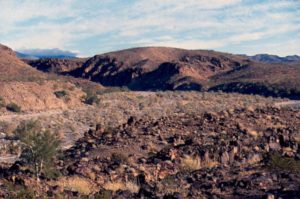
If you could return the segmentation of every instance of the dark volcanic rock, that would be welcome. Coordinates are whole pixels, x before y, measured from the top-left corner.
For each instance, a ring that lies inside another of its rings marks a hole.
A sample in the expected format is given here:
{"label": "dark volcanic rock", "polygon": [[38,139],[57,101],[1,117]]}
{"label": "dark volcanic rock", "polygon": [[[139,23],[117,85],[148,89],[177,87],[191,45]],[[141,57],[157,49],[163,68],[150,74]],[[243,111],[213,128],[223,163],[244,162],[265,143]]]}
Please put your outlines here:
{"label": "dark volcanic rock", "polygon": [[[300,190],[300,163],[297,159],[299,148],[293,137],[300,132],[299,112],[292,110],[282,110],[275,108],[252,110],[233,110],[230,114],[224,111],[220,113],[205,113],[201,115],[187,115],[166,117],[155,121],[138,120],[134,118],[130,118],[127,125],[115,129],[109,133],[103,133],[93,138],[96,148],[85,147],[90,143],[91,133],[87,134],[66,154],[80,154],[84,151],[86,155],[76,160],[70,156],[64,160],[66,165],[73,165],[72,175],[79,175],[88,176],[90,170],[96,171],[96,175],[109,181],[111,173],[115,173],[116,181],[123,181],[138,182],[138,193],[134,194],[127,191],[120,191],[116,193],[115,198],[129,197],[168,198],[196,198],[200,197],[213,198],[265,198],[273,194],[275,198],[282,197],[296,197]],[[133,128],[136,136],[128,136],[124,132],[132,132]],[[96,164],[98,169],[93,169]]]}

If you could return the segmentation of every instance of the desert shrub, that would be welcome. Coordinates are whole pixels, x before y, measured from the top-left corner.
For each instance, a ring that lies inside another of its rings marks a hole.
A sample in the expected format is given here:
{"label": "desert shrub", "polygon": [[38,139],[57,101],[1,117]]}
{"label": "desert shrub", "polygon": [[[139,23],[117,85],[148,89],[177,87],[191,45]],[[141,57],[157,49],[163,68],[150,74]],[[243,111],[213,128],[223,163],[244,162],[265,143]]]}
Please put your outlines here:
{"label": "desert shrub", "polygon": [[125,190],[125,183],[121,182],[109,182],[105,183],[103,187],[107,190],[113,191],[114,192],[120,190]]}
{"label": "desert shrub", "polygon": [[83,98],[84,103],[91,105],[98,104],[99,104],[100,101],[96,93],[88,90],[87,92],[86,90],[86,94]]}
{"label": "desert shrub", "polygon": [[179,191],[180,190],[180,186],[177,180],[176,175],[169,175],[167,176],[162,180],[158,183],[158,186],[157,184],[159,190],[165,192],[163,193],[172,194]]}
{"label": "desert shrub", "polygon": [[300,172],[300,160],[297,160],[291,157],[284,157],[277,153],[274,153],[276,154],[272,154],[269,158],[269,160],[268,164],[269,168],[273,170],[277,170],[281,171],[282,170],[292,172]]}
{"label": "desert shrub", "polygon": [[138,193],[140,189],[140,187],[139,183],[130,181],[128,181],[128,183],[127,181],[125,185],[126,189],[127,190],[128,190],[132,193]]}
{"label": "desert shrub", "polygon": [[0,131],[5,133],[7,135],[11,135],[11,134],[15,128],[15,124],[9,123],[10,122],[0,121]]}
{"label": "desert shrub", "polygon": [[0,108],[2,108],[6,106],[5,100],[1,97],[0,98]]}
{"label": "desert shrub", "polygon": [[94,186],[90,181],[84,178],[78,177],[74,176],[76,177],[70,177],[66,178],[66,177],[58,179],[55,183],[60,186],[67,190],[76,191],[82,194],[86,194],[84,195],[90,194],[93,192],[94,192],[95,187]]}
{"label": "desert shrub", "polygon": [[14,103],[10,103],[6,105],[6,109],[9,111],[18,113],[21,112],[21,107]]}
{"label": "desert shrub", "polygon": [[112,161],[117,164],[127,163],[128,162],[128,158],[125,154],[121,153],[112,153],[111,157],[111,161]]}
{"label": "desert shrub", "polygon": [[62,98],[68,95],[67,91],[63,90],[59,91],[54,92],[54,93],[57,98]]}
{"label": "desert shrub", "polygon": [[195,157],[186,155],[187,156],[183,156],[185,157],[181,159],[181,166],[180,164],[181,170],[186,171],[193,171],[198,170],[202,168],[201,165],[201,159],[199,157]]}
{"label": "desert shrub", "polygon": [[217,166],[219,163],[217,161],[210,159],[206,160],[202,160],[200,157],[196,156],[195,157],[193,156],[185,155],[181,160],[180,168],[182,171],[186,171],[190,172],[204,168],[211,168]]}
{"label": "desert shrub", "polygon": [[101,94],[99,95],[108,93],[121,92],[126,92],[130,91],[127,87],[123,86],[124,87],[107,87],[104,89],[99,89],[97,92],[97,94]]}
{"label": "desert shrub", "polygon": [[94,199],[111,199],[112,197],[112,191],[108,190],[104,190],[104,189],[98,192],[99,193],[94,194]]}
{"label": "desert shrub", "polygon": [[99,97],[98,99],[97,95],[87,95],[84,102],[87,104],[91,105],[95,104],[99,104]]}
{"label": "desert shrub", "polygon": [[70,89],[68,90],[73,91],[77,88],[73,85],[68,88]]}
{"label": "desert shrub", "polygon": [[8,192],[6,197],[4,198],[11,199],[34,199],[36,198],[34,193],[33,190],[30,189],[20,185],[17,186],[11,183],[7,182],[5,185],[7,189]]}
{"label": "desert shrub", "polygon": [[58,138],[48,130],[43,130],[37,121],[30,121],[28,122],[23,122],[18,126],[14,132],[16,138],[20,140],[21,145],[22,149],[21,160],[28,164],[35,175],[37,180],[38,181],[42,173],[47,177],[52,178],[57,177],[58,173],[55,168],[54,160],[59,150],[59,146],[60,142]]}
{"label": "desert shrub", "polygon": [[131,192],[132,193],[138,193],[140,189],[140,187],[137,183],[129,181],[125,183],[126,182],[122,182],[118,181],[119,182],[109,182],[105,183],[103,187],[107,190],[109,190],[115,192],[119,190],[127,190]]}

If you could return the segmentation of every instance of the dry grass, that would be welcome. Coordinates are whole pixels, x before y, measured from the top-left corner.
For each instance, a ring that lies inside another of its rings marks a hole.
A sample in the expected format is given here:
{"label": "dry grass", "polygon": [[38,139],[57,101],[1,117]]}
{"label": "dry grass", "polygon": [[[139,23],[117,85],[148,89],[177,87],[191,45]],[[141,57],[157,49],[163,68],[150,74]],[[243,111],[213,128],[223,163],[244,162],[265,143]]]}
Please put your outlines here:
{"label": "dry grass", "polygon": [[105,183],[103,187],[107,190],[110,190],[115,192],[116,191],[120,190],[124,190],[126,186],[125,185],[123,182],[109,182]]}
{"label": "dry grass", "polygon": [[198,170],[202,168],[201,159],[199,157],[195,157],[186,155],[187,156],[184,156],[181,160],[181,164],[180,166],[182,170],[187,171],[193,171]]}
{"label": "dry grass", "polygon": [[192,156],[186,155],[181,159],[181,163],[180,166],[181,170],[186,171],[193,171],[198,170],[204,168],[211,168],[216,166],[219,165],[219,162],[210,159],[208,160],[202,160],[200,157],[196,156]]}
{"label": "dry grass", "polygon": [[90,181],[84,178],[78,177],[63,177],[53,183],[54,184],[59,186],[65,189],[74,191],[78,191],[79,193],[87,195],[93,193],[97,190],[94,184]]}
{"label": "dry grass", "polygon": [[108,182],[103,186],[106,190],[115,191],[113,192],[120,190],[128,190],[133,193],[137,193],[138,192],[140,188],[138,184],[134,182]]}
{"label": "dry grass", "polygon": [[215,167],[219,165],[219,162],[212,160],[208,160],[210,161],[204,161],[203,163],[203,167],[206,168],[210,168]]}
{"label": "dry grass", "polygon": [[133,193],[138,193],[140,189],[140,187],[137,183],[133,182],[127,182],[125,188],[126,186],[126,190],[128,190]]}

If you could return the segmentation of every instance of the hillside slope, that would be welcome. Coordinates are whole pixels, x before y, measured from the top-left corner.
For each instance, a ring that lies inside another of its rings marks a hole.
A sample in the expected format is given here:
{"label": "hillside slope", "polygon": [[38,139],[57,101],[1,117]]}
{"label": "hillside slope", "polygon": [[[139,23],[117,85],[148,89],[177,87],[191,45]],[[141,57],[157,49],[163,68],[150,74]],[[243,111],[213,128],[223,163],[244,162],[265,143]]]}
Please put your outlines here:
{"label": "hillside slope", "polygon": [[210,83],[210,90],[214,91],[218,90],[222,90],[226,92],[236,92],[248,94],[260,94],[265,96],[286,97],[296,99],[300,99],[300,82],[299,78],[300,72],[300,65],[276,64],[258,63],[254,63],[244,66],[234,70],[229,71],[225,73],[219,74],[211,78]]}
{"label": "hillside slope", "polygon": [[[202,90],[202,82],[206,80],[210,77],[218,73],[230,70],[238,66],[246,60],[242,57],[236,56],[228,54],[211,51],[192,51],[181,49],[158,47],[151,47],[147,48],[137,48],[97,55],[88,59],[78,68],[72,66],[72,62],[68,61],[70,64],[68,68],[75,68],[74,70],[64,72],[61,74],[84,78],[100,83],[105,86],[126,86],[133,90]],[[36,61],[29,62],[32,66],[44,71],[50,67],[45,63],[41,59],[40,62]],[[65,68],[64,63],[57,65],[58,61],[52,59],[52,68]]]}
{"label": "hillside slope", "polygon": [[[54,76],[50,76],[35,69],[25,63],[16,57],[15,53],[8,47],[0,45],[0,98],[1,100],[0,113],[6,112],[6,106],[13,103],[21,107],[21,111],[28,111],[45,110],[59,108],[64,108],[77,107],[81,105],[81,97],[85,94],[73,84],[69,82]],[[66,95],[60,98],[54,93],[58,91],[65,91]]]}
{"label": "hillside slope", "polygon": [[41,71],[46,72],[55,73],[60,74],[69,72],[81,67],[85,62],[87,60],[84,58],[64,59],[56,58],[41,58],[43,59],[38,59],[34,60],[30,59],[26,59],[22,60],[24,61],[28,64]]}
{"label": "hillside slope", "polygon": [[46,75],[34,69],[17,58],[13,50],[5,46],[0,44],[0,81],[18,80],[18,79],[22,80],[29,79],[42,79],[46,78]]}
{"label": "hillside slope", "polygon": [[300,97],[300,80],[297,78],[300,74],[300,66],[296,63],[290,64],[280,63],[274,64],[252,61],[248,58],[244,56],[212,51],[202,50],[189,50],[161,47],[147,47],[143,48],[136,48],[113,52],[95,56],[84,60],[79,60],[59,61],[53,59],[43,64],[43,60],[30,62],[32,66],[44,71],[50,68],[53,71],[57,70],[60,74],[83,78],[100,83],[105,86],[125,86],[132,90],[184,90],[213,91],[222,90],[228,92],[237,92],[251,94],[258,94],[268,96],[275,96],[295,98]]}

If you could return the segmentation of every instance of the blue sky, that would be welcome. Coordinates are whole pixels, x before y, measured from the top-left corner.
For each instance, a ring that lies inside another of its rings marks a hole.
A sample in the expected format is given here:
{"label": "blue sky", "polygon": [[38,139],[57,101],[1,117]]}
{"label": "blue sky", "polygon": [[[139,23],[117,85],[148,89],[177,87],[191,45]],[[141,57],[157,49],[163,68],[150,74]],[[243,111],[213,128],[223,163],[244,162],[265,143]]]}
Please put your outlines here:
{"label": "blue sky", "polygon": [[79,56],[87,56],[127,48],[142,46],[165,46],[192,49],[210,49],[227,52],[251,55],[261,53],[284,55],[300,54],[300,0],[294,0],[0,0],[0,43],[7,45],[16,50],[33,49],[48,49],[57,48],[78,53]]}

